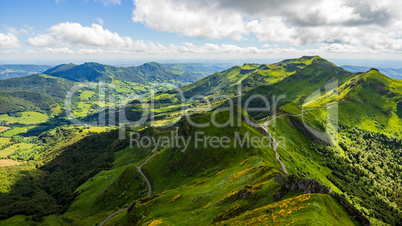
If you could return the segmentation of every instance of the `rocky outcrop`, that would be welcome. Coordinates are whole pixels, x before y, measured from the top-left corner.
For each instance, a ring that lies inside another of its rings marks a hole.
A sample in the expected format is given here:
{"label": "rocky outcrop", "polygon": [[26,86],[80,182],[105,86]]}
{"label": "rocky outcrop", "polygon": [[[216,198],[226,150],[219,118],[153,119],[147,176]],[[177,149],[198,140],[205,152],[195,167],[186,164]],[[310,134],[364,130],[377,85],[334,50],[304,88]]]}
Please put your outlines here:
{"label": "rocky outcrop", "polygon": [[299,191],[305,193],[303,194],[312,193],[316,193],[329,194],[332,192],[329,187],[323,185],[314,179],[300,179],[293,175],[290,176],[285,178],[282,175],[278,174],[274,177],[276,181],[282,183],[281,188],[275,193],[274,197],[277,201],[278,200],[285,196],[288,191]]}
{"label": "rocky outcrop", "polygon": [[276,192],[274,196],[275,200],[279,200],[285,196],[287,192],[292,191],[297,191],[302,192],[305,194],[310,193],[314,193],[329,194],[336,199],[339,203],[348,213],[350,218],[356,221],[365,226],[370,224],[369,220],[358,210],[352,205],[342,196],[336,193],[331,191],[329,187],[323,185],[314,179],[300,179],[293,175],[287,177],[283,177],[280,173],[275,176],[275,181],[281,183],[280,189]]}

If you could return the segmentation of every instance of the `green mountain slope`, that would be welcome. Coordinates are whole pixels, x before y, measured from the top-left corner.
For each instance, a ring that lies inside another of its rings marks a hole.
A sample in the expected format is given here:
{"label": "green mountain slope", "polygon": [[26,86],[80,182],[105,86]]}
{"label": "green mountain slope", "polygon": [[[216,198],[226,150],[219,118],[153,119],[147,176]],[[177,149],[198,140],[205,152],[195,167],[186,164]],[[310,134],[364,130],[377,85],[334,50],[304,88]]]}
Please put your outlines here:
{"label": "green mountain slope", "polygon": [[54,68],[51,68],[43,73],[46,74],[67,79],[73,81],[77,81],[81,82],[88,81],[92,82],[118,80],[122,81],[139,83],[160,82],[170,82],[174,81],[179,82],[193,82],[199,79],[201,75],[189,72],[174,70],[165,65],[154,62],[147,63],[136,67],[118,67],[90,62],[92,63],[85,63],[81,65],[68,64],[60,65]]}
{"label": "green mountain slope", "polygon": [[192,77],[196,76],[198,80],[205,77],[217,72],[223,71],[233,66],[233,64],[225,63],[175,63],[171,64],[163,64],[168,67],[172,70],[182,75],[183,76],[192,76]]}
{"label": "green mountain slope", "polygon": [[[262,128],[254,128],[246,123],[247,112],[234,110],[235,114],[240,113],[240,124],[225,130],[217,130],[215,126],[211,125],[202,129],[194,127],[184,120],[179,123],[178,127],[160,131],[153,128],[146,129],[140,132],[140,136],[149,136],[154,138],[178,135],[186,139],[190,138],[190,142],[185,152],[180,148],[171,148],[159,149],[156,155],[152,155],[153,146],[146,148],[125,148],[115,154],[115,161],[111,170],[105,171],[97,175],[76,190],[81,193],[75,200],[67,212],[63,214],[64,222],[89,225],[103,221],[110,214],[130,204],[134,197],[140,200],[132,204],[128,213],[124,211],[110,220],[109,224],[138,224],[142,225],[159,222],[178,225],[189,224],[226,224],[236,217],[241,218],[250,211],[257,212],[263,209],[272,209],[270,214],[256,214],[255,217],[264,218],[264,223],[285,222],[290,222],[297,216],[305,216],[299,220],[313,219],[318,223],[332,222],[333,225],[340,224],[353,225],[357,223],[349,219],[348,215],[335,199],[328,194],[317,195],[309,194],[303,195],[303,191],[288,192],[278,203],[274,196],[281,188],[282,183],[275,180],[275,175],[284,174],[280,165],[276,159],[274,152],[270,146],[240,147],[238,143],[249,135],[249,139],[262,139],[264,136]],[[224,136],[228,137],[227,148],[213,148],[197,144],[194,139],[194,132],[200,133],[208,137],[216,136],[220,137]],[[146,161],[151,156],[142,169],[146,176],[151,181],[152,193],[152,198],[140,198],[146,196],[144,178],[138,177],[138,173],[131,173],[132,179],[126,178],[126,172]],[[208,113],[191,118],[195,123],[212,123],[211,118],[212,114]],[[221,123],[228,120],[230,116],[230,111],[222,111],[217,114],[217,120]],[[322,209],[321,215],[315,215],[317,207]],[[180,215],[172,214],[172,210],[179,211]]]}
{"label": "green mountain slope", "polygon": [[[388,78],[374,68],[366,73],[354,74],[352,78],[340,85],[336,92],[331,91],[303,106],[308,112],[301,113],[301,107],[293,103],[283,106],[275,117],[275,126],[270,126],[276,137],[282,137],[286,142],[283,153],[290,153],[283,155],[285,164],[297,166],[294,172],[301,176],[307,176],[315,178],[322,176],[330,181],[351,200],[354,206],[359,209],[370,218],[371,223],[376,224],[386,223],[397,226],[402,220],[401,201],[402,193],[400,173],[402,169],[400,161],[400,151],[402,147],[401,132],[401,118],[398,110],[401,101],[402,87],[402,81]],[[327,124],[328,106],[333,106],[334,101],[338,102],[339,131],[328,130]],[[334,146],[329,146],[308,131],[303,122],[322,132],[327,132],[326,136],[331,138]],[[302,159],[296,158],[298,150],[307,154],[308,158],[304,160],[310,163],[303,166],[310,169],[308,176],[300,168],[303,164],[294,164]]]}
{"label": "green mountain slope", "polygon": [[273,84],[293,74],[297,71],[305,67],[318,60],[320,57],[301,57],[303,58],[286,60],[278,63],[268,65],[250,64],[246,64],[242,66],[236,66],[222,72],[216,73],[201,80],[181,88],[185,96],[204,95],[204,96],[217,95],[223,93],[228,94],[232,96],[236,94],[237,90],[237,86],[240,82],[242,85],[242,92],[246,92],[253,88],[260,86]]}
{"label": "green mountain slope", "polygon": [[38,93],[27,91],[12,91],[8,92],[0,92],[0,114],[10,114],[8,115],[14,114],[18,112],[32,111],[39,112],[51,113],[53,108],[55,108],[61,104],[61,100],[50,96],[45,94]]}
{"label": "green mountain slope", "polygon": [[[237,105],[227,110],[202,109],[188,118],[179,116],[181,104],[174,90],[156,93],[157,103],[154,109],[155,119],[164,122],[169,121],[169,126],[159,127],[127,128],[126,140],[118,140],[118,130],[94,135],[95,128],[65,126],[22,140],[34,144],[28,163],[3,169],[0,195],[0,224],[92,225],[104,222],[108,225],[234,225],[285,225],[289,224],[308,225],[369,225],[398,225],[402,223],[401,153],[402,147],[401,132],[402,82],[389,78],[374,69],[364,73],[350,73],[319,57],[303,57],[269,65],[248,64],[217,73],[183,88],[185,95],[201,94],[212,98],[218,94],[226,94],[235,99],[236,82],[241,82],[246,89],[242,96],[243,107],[247,98],[257,94],[268,97],[284,95],[277,104],[277,111],[247,112]],[[133,118],[138,118],[141,107],[133,100],[126,108]],[[140,68],[142,74],[152,74],[157,65],[151,63]],[[202,108],[205,103],[195,101],[185,104],[185,108]],[[266,107],[259,101],[252,101],[248,107]],[[169,76],[160,69],[152,79]],[[80,97],[91,98],[88,90],[82,90]],[[337,109],[338,129],[334,124],[336,118],[329,118]],[[229,106],[225,102],[215,102],[214,107]],[[18,150],[19,162],[23,159],[24,151]],[[325,87],[335,80],[339,86]],[[33,194],[33,202],[26,198]],[[205,124],[197,127],[192,123]]]}
{"label": "green mountain slope", "polygon": [[[285,79],[272,85],[260,86],[244,94],[242,98],[243,105],[253,96],[261,95],[266,97],[270,104],[270,105],[274,105],[274,97],[277,107],[277,108],[285,104],[292,103],[298,105],[304,104],[308,97],[317,90],[325,90],[326,85],[333,81],[337,84],[341,85],[350,79],[355,76],[355,75],[338,67],[322,58],[317,57],[312,60],[311,64],[299,70]],[[272,112],[272,106],[267,106],[260,98],[256,98],[250,100],[248,107],[251,108],[263,108],[270,107]],[[260,112],[248,112],[254,117],[259,120],[269,115],[271,111]]]}
{"label": "green mountain slope", "polygon": [[4,80],[0,80],[0,91],[29,91],[39,93],[46,94],[53,97],[64,99],[69,89],[74,86],[74,82],[59,78],[43,75],[33,75],[24,77],[8,79]]}

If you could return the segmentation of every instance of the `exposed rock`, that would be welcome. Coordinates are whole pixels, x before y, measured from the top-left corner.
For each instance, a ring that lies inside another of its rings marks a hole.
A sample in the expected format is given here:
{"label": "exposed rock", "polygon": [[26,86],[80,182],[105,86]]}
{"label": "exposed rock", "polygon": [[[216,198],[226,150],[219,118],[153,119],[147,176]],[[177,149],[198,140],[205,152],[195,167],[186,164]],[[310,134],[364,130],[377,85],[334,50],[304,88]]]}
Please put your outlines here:
{"label": "exposed rock", "polygon": [[290,176],[285,178],[276,175],[275,178],[276,182],[284,181],[280,188],[278,192],[275,193],[274,198],[277,200],[281,199],[288,191],[299,191],[305,193],[303,194],[312,193],[317,193],[328,194],[332,192],[329,188],[329,187],[323,185],[314,179],[300,179],[293,175]]}
{"label": "exposed rock", "polygon": [[247,184],[243,189],[239,190],[235,195],[239,200],[247,199],[251,199],[255,198],[255,196],[253,192],[250,188],[251,188],[251,186],[247,186]]}
{"label": "exposed rock", "polygon": [[329,194],[337,200],[340,204],[347,212],[350,218],[356,220],[361,224],[365,226],[370,224],[369,220],[358,210],[353,206],[344,198],[340,195],[336,193],[331,191],[329,187],[323,185],[314,179],[300,179],[293,175],[289,176],[285,178],[280,174],[275,175],[275,181],[276,181],[282,184],[280,188],[274,195],[275,200],[279,200],[285,196],[288,191],[299,191],[305,194],[310,193],[314,193]]}

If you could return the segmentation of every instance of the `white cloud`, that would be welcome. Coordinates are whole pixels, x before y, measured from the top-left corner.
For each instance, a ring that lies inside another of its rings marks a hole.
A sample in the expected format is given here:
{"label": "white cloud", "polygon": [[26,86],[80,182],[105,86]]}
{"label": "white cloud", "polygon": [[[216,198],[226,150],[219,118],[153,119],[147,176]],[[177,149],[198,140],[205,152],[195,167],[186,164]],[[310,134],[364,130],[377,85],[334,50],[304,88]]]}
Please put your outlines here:
{"label": "white cloud", "polygon": [[73,23],[68,22],[55,25],[50,28],[48,34],[41,34],[35,37],[27,39],[27,44],[33,46],[45,47],[64,46],[95,46],[111,48],[118,47],[124,47],[132,45],[132,39],[128,37],[121,37],[118,33],[109,31],[110,30],[105,29],[100,25],[94,24],[90,27],[83,26],[78,23]]}
{"label": "white cloud", "polygon": [[5,33],[0,33],[0,48],[21,48],[22,46],[17,36],[11,33],[3,34]]}
{"label": "white cloud", "polygon": [[96,18],[96,20],[97,20],[99,24],[103,26],[104,24],[104,23],[103,19],[100,18]]}
{"label": "white cloud", "polygon": [[238,14],[229,12],[228,10],[216,10],[212,13],[209,12],[210,9],[203,7],[190,9],[186,3],[182,1],[167,1],[157,0],[153,1],[143,0],[135,0],[135,8],[133,18],[133,22],[141,22],[152,28],[161,31],[166,31],[182,33],[187,36],[208,38],[213,39],[218,39],[226,37],[236,40],[241,40],[248,33],[245,28],[246,24],[243,20],[242,16]]}
{"label": "white cloud", "polygon": [[133,21],[142,23],[149,27],[158,31],[165,31],[177,33],[187,36],[211,39],[222,39],[227,38],[235,40],[247,39],[249,34],[253,34],[262,42],[268,42],[287,43],[295,46],[309,44],[339,44],[345,46],[353,46],[359,49],[369,49],[381,51],[388,51],[401,50],[402,24],[402,18],[400,12],[402,5],[402,1],[381,0],[369,0],[365,1],[353,0],[284,0],[280,1],[274,0],[181,0],[133,0],[135,7],[133,11]]}
{"label": "white cloud", "polygon": [[99,2],[103,4],[104,6],[113,5],[119,5],[121,4],[121,0],[94,0],[95,2]]}
{"label": "white cloud", "polygon": [[28,30],[21,28],[22,29],[17,29],[13,27],[7,27],[7,30],[8,32],[13,34],[17,36],[23,34],[27,34],[29,33]]}

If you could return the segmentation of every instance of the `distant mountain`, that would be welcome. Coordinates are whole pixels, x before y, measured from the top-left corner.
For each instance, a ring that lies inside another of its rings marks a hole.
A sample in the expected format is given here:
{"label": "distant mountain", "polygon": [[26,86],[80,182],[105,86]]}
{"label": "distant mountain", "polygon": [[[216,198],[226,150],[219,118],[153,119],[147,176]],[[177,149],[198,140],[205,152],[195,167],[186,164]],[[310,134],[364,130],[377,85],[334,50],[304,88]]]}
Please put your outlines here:
{"label": "distant mountain", "polygon": [[323,67],[334,67],[334,65],[319,57],[315,56],[311,57],[305,56],[298,59],[289,59],[273,64],[265,65],[267,64],[245,64],[242,66],[236,66],[224,71],[216,73],[201,80],[183,87],[182,89],[186,96],[199,95],[208,95],[224,93],[232,96],[236,95],[238,84],[241,83],[242,91],[243,93],[260,86],[271,85],[278,82],[312,64],[323,64]]}
{"label": "distant mountain", "polygon": [[196,81],[206,76],[210,72],[222,69],[221,67],[193,64],[170,64],[166,65],[153,62],[146,63],[140,66],[124,67],[118,67],[90,62],[92,63],[85,63],[81,65],[67,64],[60,65],[43,72],[46,74],[67,79],[73,81],[79,82],[90,81],[106,81],[117,80],[140,83],[155,82],[170,82],[175,81],[181,83],[187,83]]}
{"label": "distant mountain", "polygon": [[18,112],[31,111],[50,113],[52,109],[58,105],[62,106],[67,93],[74,85],[74,82],[60,78],[37,74],[23,77],[0,80],[0,114],[13,114]]}
{"label": "distant mountain", "polygon": [[172,70],[181,74],[184,76],[197,76],[198,78],[202,78],[217,72],[220,72],[225,70],[235,65],[228,63],[216,63],[212,64],[202,63],[176,63],[174,64],[163,64]]}
{"label": "distant mountain", "polygon": [[64,99],[69,89],[74,86],[74,82],[60,78],[43,75],[36,74],[36,75],[27,76],[23,77],[0,80],[0,91],[28,91],[45,94],[57,98]]}
{"label": "distant mountain", "polygon": [[[99,128],[63,126],[23,140],[35,142],[41,148],[31,151],[17,150],[14,157],[29,164],[0,169],[1,174],[0,195],[0,225],[58,222],[53,224],[99,225],[102,220],[111,225],[154,225],[159,224],[182,225],[268,225],[309,224],[334,225],[402,225],[402,166],[401,161],[402,139],[402,81],[389,78],[376,69],[360,73],[352,73],[318,56],[306,56],[301,58],[285,60],[274,64],[246,64],[213,74],[181,88],[185,95],[205,95],[219,111],[210,111],[198,100],[183,104],[174,90],[158,92],[155,98],[158,102],[152,110],[155,114],[155,125],[145,124],[143,128],[126,128],[136,134],[136,143],[119,139],[117,130],[104,131]],[[11,110],[20,108],[19,101],[26,107],[35,111],[48,109],[67,88],[76,82],[44,74],[0,81],[0,96],[1,106],[9,105]],[[122,79],[130,75],[146,81],[166,81],[171,75],[184,76],[184,67],[190,68],[195,73],[197,69],[190,66],[149,63],[137,67],[119,68],[91,63],[81,65],[62,65],[55,68],[52,73],[66,76],[80,66],[87,68],[89,73],[82,73],[79,81],[96,81],[101,78]],[[132,100],[126,108],[127,119],[141,117],[142,107],[140,102]],[[84,89],[76,99],[83,110],[87,99],[90,104],[98,102]],[[228,95],[235,105],[229,109],[221,109],[226,103],[212,100],[219,94]],[[275,106],[257,99],[245,105],[246,99],[252,96],[279,100]],[[239,83],[243,86],[241,99],[236,103],[236,88]],[[199,111],[187,117],[180,113],[182,109]],[[262,112],[252,112],[255,107],[272,107]],[[339,84],[329,89],[325,87],[333,81]],[[162,147],[165,139],[174,142]],[[30,90],[21,93],[18,89]],[[15,98],[7,103],[9,97]]]}
{"label": "distant mountain", "polygon": [[4,79],[18,77],[24,76],[41,73],[46,70],[47,70],[52,67],[51,66],[45,65],[34,65],[12,64],[9,64],[5,65],[0,65],[0,79]]}
{"label": "distant mountain", "polygon": [[[396,79],[402,79],[402,68],[397,69],[389,68],[377,68],[380,72],[389,77]],[[340,66],[344,69],[354,73],[361,72],[366,72],[370,70],[371,68],[369,67],[359,66],[343,65],[345,66]]]}
{"label": "distant mountain", "polygon": [[0,115],[3,114],[16,115],[15,113],[26,111],[30,111],[50,113],[53,108],[62,104],[62,100],[45,94],[27,91],[13,91],[9,92],[0,92]]}

